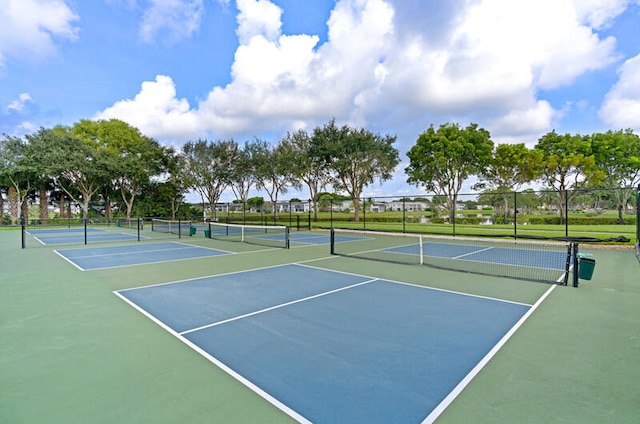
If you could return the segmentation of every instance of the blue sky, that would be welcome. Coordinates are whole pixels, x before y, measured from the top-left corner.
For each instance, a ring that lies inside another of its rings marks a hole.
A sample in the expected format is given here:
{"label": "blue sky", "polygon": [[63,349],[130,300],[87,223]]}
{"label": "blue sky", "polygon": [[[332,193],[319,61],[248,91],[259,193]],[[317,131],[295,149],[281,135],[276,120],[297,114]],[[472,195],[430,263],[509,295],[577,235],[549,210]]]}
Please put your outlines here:
{"label": "blue sky", "polygon": [[188,140],[233,138],[241,142],[257,136],[275,142],[288,131],[303,128],[309,130],[335,117],[338,122],[396,136],[403,161],[393,181],[370,186],[366,195],[416,193],[418,189],[405,183],[406,153],[423,130],[446,122],[477,123],[490,132],[495,143],[524,142],[531,146],[547,131],[582,133],[630,128],[640,133],[640,0],[313,0],[0,0],[0,133],[19,135],[60,124],[71,125],[81,119],[122,119],[165,144],[179,146]]}

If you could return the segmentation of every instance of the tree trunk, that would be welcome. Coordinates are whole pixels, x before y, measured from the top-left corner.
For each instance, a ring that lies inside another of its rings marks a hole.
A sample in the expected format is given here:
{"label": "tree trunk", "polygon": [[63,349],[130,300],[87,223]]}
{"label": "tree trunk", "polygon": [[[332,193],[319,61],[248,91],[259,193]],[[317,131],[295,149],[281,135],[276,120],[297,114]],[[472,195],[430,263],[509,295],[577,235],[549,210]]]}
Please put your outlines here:
{"label": "tree trunk", "polygon": [[48,219],[48,194],[46,188],[40,188],[39,193],[39,216],[41,224],[46,224]]}
{"label": "tree trunk", "polygon": [[59,217],[62,218],[60,219],[65,218],[65,196],[63,192],[60,196],[59,205]]}
{"label": "tree trunk", "polygon": [[16,225],[19,221],[20,209],[19,198],[18,193],[15,187],[12,184],[8,189],[9,214],[12,224]]}
{"label": "tree trunk", "polygon": [[360,201],[359,197],[355,197],[353,198],[354,214],[354,222],[359,222],[360,218]]}
{"label": "tree trunk", "polygon": [[619,225],[623,225],[624,223],[623,210],[623,206],[624,205],[620,204],[618,206],[618,221]]}

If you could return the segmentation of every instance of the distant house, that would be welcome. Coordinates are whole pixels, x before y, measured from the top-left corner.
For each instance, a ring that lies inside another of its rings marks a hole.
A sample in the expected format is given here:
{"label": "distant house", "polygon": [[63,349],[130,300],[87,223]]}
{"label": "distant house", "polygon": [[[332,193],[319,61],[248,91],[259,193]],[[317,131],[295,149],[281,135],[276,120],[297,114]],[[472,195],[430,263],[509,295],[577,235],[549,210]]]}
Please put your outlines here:
{"label": "distant house", "polygon": [[294,202],[284,201],[282,202],[278,202],[277,207],[278,212],[283,213],[308,213],[310,210],[310,202]]}
{"label": "distant house", "polygon": [[386,203],[376,202],[369,205],[369,211],[373,213],[381,213],[386,211],[388,206]]}
{"label": "distant house", "polygon": [[403,211],[403,210],[412,212],[417,211],[424,211],[428,208],[428,204],[426,202],[400,201],[395,201],[388,204],[389,210],[396,211]]}

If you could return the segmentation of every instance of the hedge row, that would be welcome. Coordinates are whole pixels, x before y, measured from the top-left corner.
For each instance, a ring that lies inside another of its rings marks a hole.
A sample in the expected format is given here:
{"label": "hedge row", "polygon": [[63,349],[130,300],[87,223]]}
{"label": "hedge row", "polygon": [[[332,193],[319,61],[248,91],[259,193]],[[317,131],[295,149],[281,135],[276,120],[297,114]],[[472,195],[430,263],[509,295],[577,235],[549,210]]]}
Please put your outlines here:
{"label": "hedge row", "polygon": [[[569,217],[568,221],[569,225],[617,225],[619,220],[615,217],[589,217],[586,216],[582,217]],[[527,221],[533,225],[537,224],[546,225],[558,225],[562,224],[561,220],[559,216],[530,216]],[[628,225],[636,225],[636,216],[623,216],[623,224]]]}

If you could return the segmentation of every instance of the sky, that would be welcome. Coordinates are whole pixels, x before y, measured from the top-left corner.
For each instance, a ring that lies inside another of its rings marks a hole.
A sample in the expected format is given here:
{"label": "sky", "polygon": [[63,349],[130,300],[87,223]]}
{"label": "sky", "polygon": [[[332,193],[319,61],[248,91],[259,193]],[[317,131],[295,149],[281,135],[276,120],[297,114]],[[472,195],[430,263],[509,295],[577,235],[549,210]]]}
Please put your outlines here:
{"label": "sky", "polygon": [[[108,0],[0,0],[0,134],[21,135],[57,125],[72,125],[82,119],[121,119],[163,144],[178,147],[190,140],[232,138],[241,144],[256,137],[275,143],[289,131],[310,130],[331,121],[395,137],[401,161],[391,181],[370,185],[365,196],[415,194],[422,190],[406,183],[407,152],[426,129],[450,122],[465,126],[472,122],[489,131],[495,143],[526,143],[530,148],[547,132],[587,134],[629,128],[640,133],[640,0]],[[305,192],[290,191],[288,197],[305,197]],[[234,200],[230,191],[223,196],[224,201]]]}

